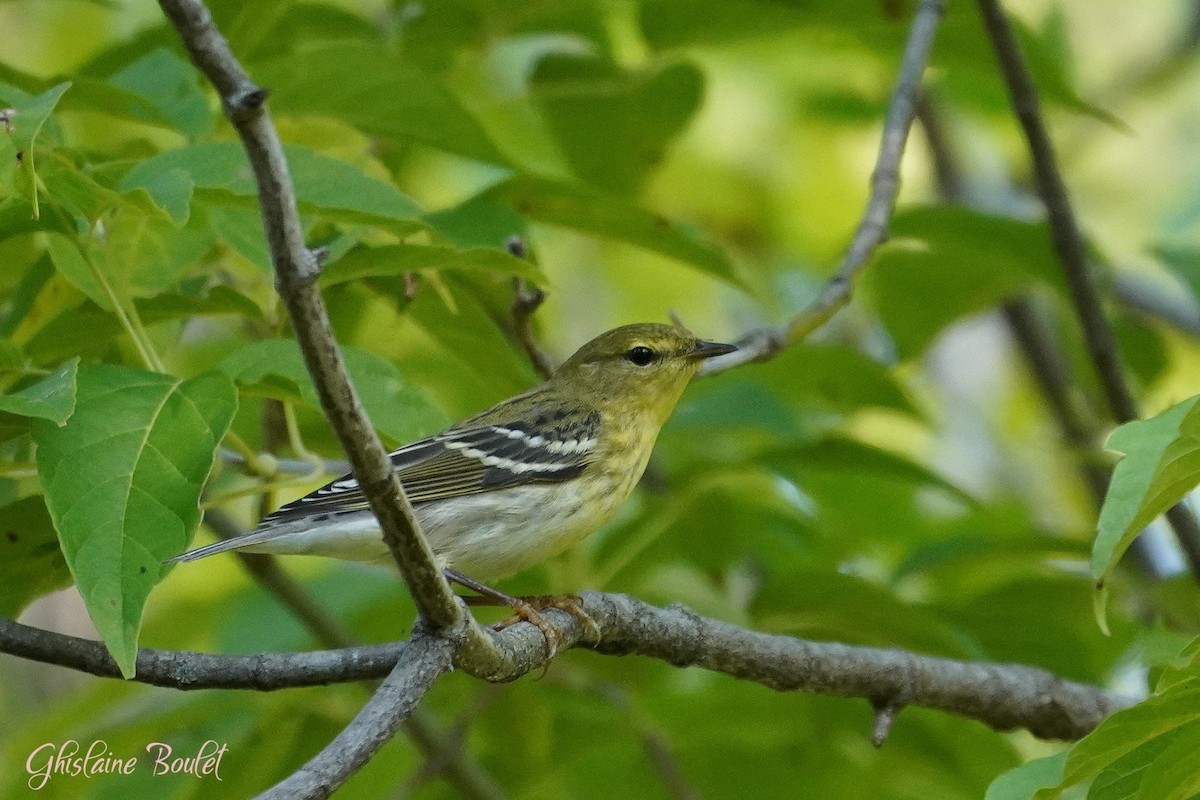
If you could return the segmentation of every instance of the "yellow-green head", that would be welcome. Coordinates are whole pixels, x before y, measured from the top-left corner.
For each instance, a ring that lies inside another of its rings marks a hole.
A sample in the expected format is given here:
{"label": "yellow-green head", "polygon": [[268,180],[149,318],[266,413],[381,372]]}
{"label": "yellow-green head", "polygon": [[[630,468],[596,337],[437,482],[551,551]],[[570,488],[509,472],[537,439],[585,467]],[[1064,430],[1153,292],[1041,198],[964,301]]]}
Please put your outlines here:
{"label": "yellow-green head", "polygon": [[686,386],[704,359],[735,351],[735,346],[701,340],[684,329],[667,324],[641,323],[619,327],[603,334],[584,345],[555,371],[550,382],[603,406],[618,404],[624,411],[648,413],[660,425],[668,417]]}

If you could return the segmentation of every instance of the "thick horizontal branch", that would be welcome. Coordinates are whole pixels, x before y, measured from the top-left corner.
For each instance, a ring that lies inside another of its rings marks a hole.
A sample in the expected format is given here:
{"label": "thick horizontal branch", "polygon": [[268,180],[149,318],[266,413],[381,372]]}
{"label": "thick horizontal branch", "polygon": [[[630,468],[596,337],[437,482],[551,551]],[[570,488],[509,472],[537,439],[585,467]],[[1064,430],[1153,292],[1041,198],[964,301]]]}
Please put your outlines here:
{"label": "thick horizontal branch", "polygon": [[[545,613],[564,634],[562,646],[589,647],[605,655],[647,655],[680,666],[697,666],[779,690],[864,698],[880,706],[925,706],[973,718],[1001,730],[1025,728],[1041,737],[1071,739],[1082,737],[1113,711],[1130,704],[1095,687],[1064,680],[1044,670],[1022,665],[965,662],[920,655],[894,649],[867,648],[760,633],[701,616],[681,606],[656,607],[625,595],[584,592],[580,604],[601,633],[599,645],[586,643],[596,634],[572,615],[552,608]],[[268,690],[384,677],[415,643],[402,642],[306,653],[268,653],[251,656],[225,656],[143,649],[138,655],[136,681],[179,689],[214,688]],[[119,677],[119,671],[101,643],[48,632],[0,619],[0,651],[105,677]],[[493,681],[512,681],[544,665],[544,636],[534,625],[520,622],[493,636],[508,668],[483,676]]]}

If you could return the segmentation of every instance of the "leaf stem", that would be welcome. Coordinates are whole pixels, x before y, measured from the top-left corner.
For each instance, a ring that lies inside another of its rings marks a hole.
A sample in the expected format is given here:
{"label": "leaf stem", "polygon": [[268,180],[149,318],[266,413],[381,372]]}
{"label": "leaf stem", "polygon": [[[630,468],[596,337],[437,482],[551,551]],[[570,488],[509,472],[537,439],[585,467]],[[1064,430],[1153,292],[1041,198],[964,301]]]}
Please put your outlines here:
{"label": "leaf stem", "polygon": [[81,247],[80,251],[91,272],[102,288],[113,308],[114,313],[135,347],[144,366],[150,371],[162,373],[164,369],[162,363],[147,338],[145,330],[141,325],[139,318],[135,325],[114,288],[89,254],[86,247]]}

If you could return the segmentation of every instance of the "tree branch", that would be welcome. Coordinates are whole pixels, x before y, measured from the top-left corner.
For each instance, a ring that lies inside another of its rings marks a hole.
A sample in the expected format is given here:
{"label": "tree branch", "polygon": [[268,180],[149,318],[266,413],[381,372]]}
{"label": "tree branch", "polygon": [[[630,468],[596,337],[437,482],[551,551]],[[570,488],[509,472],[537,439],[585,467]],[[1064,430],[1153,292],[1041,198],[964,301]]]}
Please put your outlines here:
{"label": "tree branch", "polygon": [[[1086,246],[1062,179],[1041,110],[1038,95],[1011,27],[997,0],[978,0],[987,33],[992,42],[1014,111],[1027,142],[1038,192],[1045,207],[1053,245],[1063,269],[1091,361],[1096,370],[1113,418],[1120,424],[1140,418],[1139,410],[1122,365],[1113,332],[1104,313],[1099,292],[1087,261]],[[1200,581],[1200,523],[1184,505],[1177,505],[1166,511],[1166,516],[1187,559],[1194,577]]]}
{"label": "tree branch", "polygon": [[[402,730],[423,752],[432,771],[444,775],[462,797],[472,800],[500,800],[504,795],[490,775],[448,736],[439,730],[432,716],[417,707],[401,723]],[[276,598],[303,623],[321,645],[327,648],[351,648],[360,644],[349,630],[281,567],[275,557],[263,554],[237,553],[244,565],[258,583]],[[218,510],[209,510],[203,522],[225,539],[242,534],[241,529],[228,515]]]}
{"label": "tree branch", "polygon": [[[1111,713],[1132,703],[1095,687],[1063,680],[1042,669],[1021,665],[966,662],[908,653],[900,650],[860,647],[755,632],[698,615],[683,606],[657,607],[625,595],[583,592],[580,606],[601,632],[600,645],[586,644],[595,634],[574,615],[554,608],[543,612],[563,634],[562,647],[581,646],[609,655],[643,655],[681,666],[696,666],[779,690],[868,699],[878,705],[914,705],[943,710],[969,717],[1001,730],[1025,728],[1041,737],[1073,739],[1083,736]],[[135,681],[178,689],[235,688],[264,691],[383,677],[412,647],[422,647],[426,639],[307,653],[272,653],[249,656],[225,656],[146,649],[139,651]],[[35,629],[0,618],[0,651],[105,677],[120,677],[119,671],[101,643]],[[508,667],[487,676],[494,682],[512,681],[544,665],[544,637],[537,627],[523,621],[500,632],[494,637]]]}
{"label": "tree branch", "polygon": [[287,308],[298,343],[328,419],[352,465],[354,473],[382,529],[382,534],[424,619],[436,630],[454,626],[462,615],[461,608],[438,569],[388,457],[359,402],[334,339],[327,313],[316,283],[319,268],[306,247],[296,206],[293,187],[280,141],[264,105],[268,92],[256,86],[238,63],[201,0],[160,0],[161,8],[178,31],[191,58],[219,91],[225,113],[236,129],[247,152],[257,182],[265,232],[275,269],[277,289]]}
{"label": "tree branch", "polygon": [[[532,316],[545,300],[545,292],[520,277],[513,279],[514,297],[512,308],[514,331],[517,339],[525,351],[533,367],[543,379],[548,379],[554,371],[554,362],[539,346],[532,330]],[[526,258],[527,252],[524,240],[518,236],[512,236],[505,245],[509,253],[518,258]]]}
{"label": "tree branch", "polygon": [[922,0],[912,23],[902,60],[900,73],[889,103],[878,157],[872,173],[867,206],[838,269],[826,283],[816,299],[783,326],[750,332],[736,342],[739,351],[706,361],[699,372],[703,375],[710,375],[747,363],[768,359],[789,345],[801,340],[823,325],[850,302],[855,281],[875,251],[886,239],[900,185],[900,164],[915,114],[922,80],[937,28],[945,9],[945,0]]}
{"label": "tree branch", "polygon": [[395,733],[404,719],[415,709],[417,704],[437,679],[452,668],[454,645],[448,638],[418,632],[396,662],[387,678],[350,724],[315,756],[282,781],[258,796],[259,800],[290,800],[295,797],[310,800],[328,797],[372,757]]}

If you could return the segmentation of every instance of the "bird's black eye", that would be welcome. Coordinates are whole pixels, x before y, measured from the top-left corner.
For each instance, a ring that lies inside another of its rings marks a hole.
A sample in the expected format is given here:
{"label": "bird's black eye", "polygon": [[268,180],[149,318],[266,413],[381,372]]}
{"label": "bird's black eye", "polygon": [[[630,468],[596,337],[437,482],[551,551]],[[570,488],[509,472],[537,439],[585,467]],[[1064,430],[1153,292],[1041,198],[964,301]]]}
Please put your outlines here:
{"label": "bird's black eye", "polygon": [[628,351],[625,355],[626,359],[638,366],[644,366],[650,363],[654,358],[654,353],[650,348],[643,346],[635,346]]}

